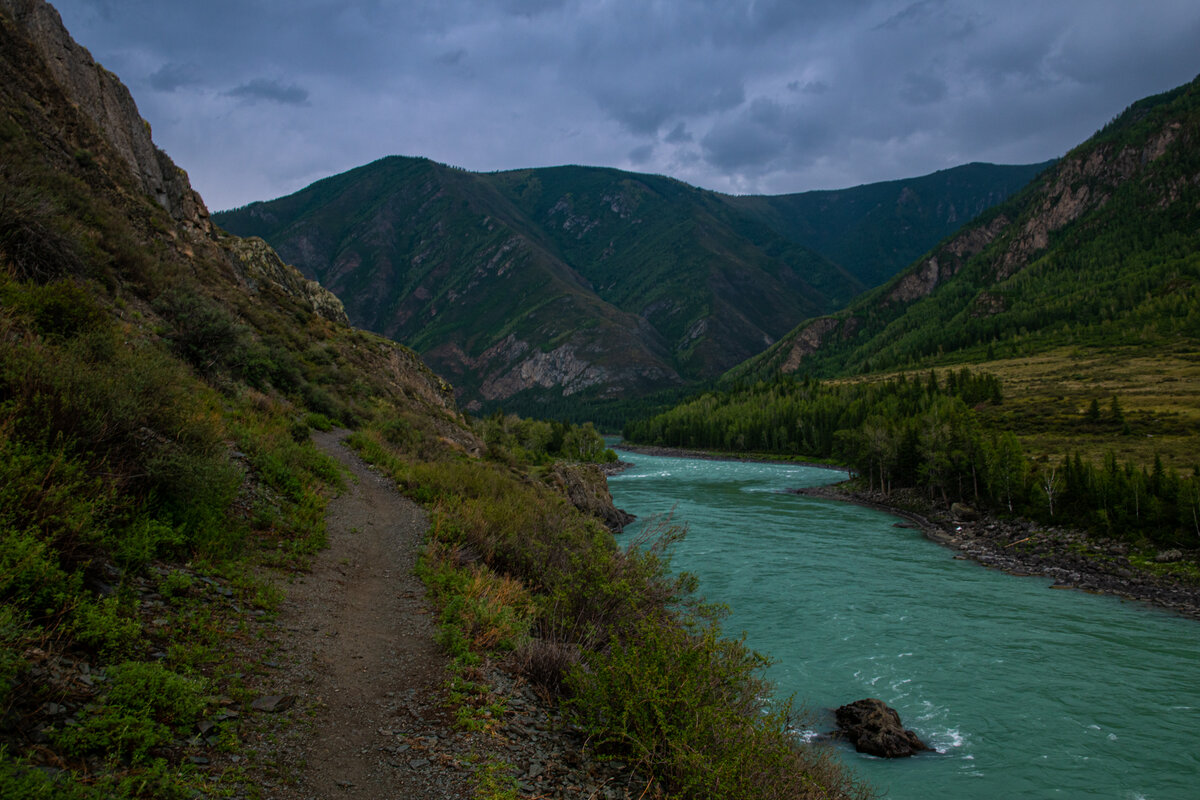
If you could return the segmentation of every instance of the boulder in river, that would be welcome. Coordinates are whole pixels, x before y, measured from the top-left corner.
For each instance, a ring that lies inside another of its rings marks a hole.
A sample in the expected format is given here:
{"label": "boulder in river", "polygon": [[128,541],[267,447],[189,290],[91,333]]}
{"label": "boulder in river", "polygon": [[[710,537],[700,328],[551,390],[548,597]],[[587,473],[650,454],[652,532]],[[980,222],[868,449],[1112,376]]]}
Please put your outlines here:
{"label": "boulder in river", "polygon": [[904,728],[896,711],[877,699],[867,698],[836,708],[835,714],[839,731],[836,735],[853,743],[857,751],[885,758],[907,757],[921,751],[930,749],[911,731]]}

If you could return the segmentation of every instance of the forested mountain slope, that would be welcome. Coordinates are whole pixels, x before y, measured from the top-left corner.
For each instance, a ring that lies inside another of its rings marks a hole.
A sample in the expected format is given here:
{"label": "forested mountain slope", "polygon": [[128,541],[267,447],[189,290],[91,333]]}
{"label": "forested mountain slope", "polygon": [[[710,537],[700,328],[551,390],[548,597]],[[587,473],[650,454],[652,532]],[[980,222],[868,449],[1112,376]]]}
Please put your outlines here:
{"label": "forested mountain slope", "polygon": [[839,308],[860,285],[826,260],[762,229],[770,248],[748,240],[728,222],[729,210],[699,191],[671,180],[576,168],[492,175],[471,174],[425,160],[395,157],[317,183],[292,196],[217,216],[231,232],[263,236],[286,258],[342,296],[354,322],[414,346],[442,374],[453,380],[473,408],[508,400],[523,392],[609,397],[629,396],[716,375],[763,348],[805,316]]}
{"label": "forested mountain slope", "polygon": [[1124,348],[1161,355],[1195,351],[1200,335],[1200,305],[1197,294],[1200,259],[1200,84],[1194,82],[1136,103],[1088,141],[1074,149],[1011,200],[989,210],[912,264],[907,270],[834,315],[809,320],[757,358],[731,373],[733,377],[782,371],[830,375],[875,372],[926,363],[979,361],[1027,356],[1061,347]]}
{"label": "forested mountain slope", "polygon": [[[549,410],[548,400],[570,398],[572,405],[631,397],[707,380],[766,347],[803,318],[839,309],[867,285],[808,244],[809,239],[851,258],[858,269],[876,281],[944,235],[949,220],[970,216],[1013,191],[1037,169],[974,165],[923,179],[849,190],[811,201],[804,195],[775,198],[737,198],[704,191],[665,177],[573,166],[475,174],[420,159],[394,157],[321,181],[291,196],[215,215],[232,232],[266,238],[290,261],[338,293],[354,322],[410,344],[456,385],[469,408],[522,407]],[[866,246],[896,236],[896,245]]]}
{"label": "forested mountain slope", "polygon": [[931,244],[951,234],[989,208],[1008,199],[1054,162],[1037,164],[1015,166],[974,163],[943,170],[924,176],[842,189],[773,196],[755,195],[727,197],[727,203],[765,224],[785,238],[809,247],[843,267],[869,288],[889,280],[927,250]]}

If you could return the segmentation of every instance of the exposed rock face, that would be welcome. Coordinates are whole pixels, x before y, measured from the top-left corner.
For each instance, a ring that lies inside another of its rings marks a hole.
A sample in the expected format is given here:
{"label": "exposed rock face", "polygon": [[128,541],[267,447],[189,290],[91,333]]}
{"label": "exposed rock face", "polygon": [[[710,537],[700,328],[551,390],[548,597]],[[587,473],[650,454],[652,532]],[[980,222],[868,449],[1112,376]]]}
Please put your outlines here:
{"label": "exposed rock face", "polygon": [[[460,385],[459,376],[469,375],[479,378],[478,394],[487,401],[503,400],[529,389],[549,389],[565,398],[597,386],[602,396],[613,397],[625,394],[631,389],[658,384],[676,384],[680,382],[678,374],[663,367],[661,362],[632,358],[626,363],[611,366],[597,362],[605,356],[603,344],[589,341],[585,336],[575,336],[552,350],[542,351],[512,333],[474,358],[451,342],[434,348],[424,356],[435,369],[451,376]],[[473,399],[466,408],[477,411],[483,405]]]}
{"label": "exposed rock face", "polygon": [[877,699],[867,698],[839,707],[835,712],[839,731],[837,735],[853,743],[857,751],[885,758],[907,757],[929,749],[913,732],[904,728],[896,711]]}
{"label": "exposed rock face", "polygon": [[65,28],[57,11],[43,0],[0,0],[0,7],[7,11],[44,58],[46,65],[71,102],[90,119],[124,161],[142,187],[186,229],[210,237],[214,229],[203,201],[192,188],[185,172],[152,143],[150,125],[140,116],[131,94],[118,78],[96,62],[87,49],[76,43]]}
{"label": "exposed rock face", "polygon": [[614,506],[607,484],[606,477],[598,466],[590,464],[573,464],[558,462],[552,466],[546,477],[547,481],[562,491],[577,508],[601,520],[610,530],[620,531],[636,517]]}
{"label": "exposed rock face", "polygon": [[308,304],[315,313],[334,322],[348,325],[348,319],[342,303],[334,294],[317,283],[304,277],[295,267],[285,264],[279,256],[264,240],[257,238],[223,237],[221,242],[226,249],[233,270],[252,292],[257,292],[266,284],[273,285],[286,294],[301,300]]}
{"label": "exposed rock face", "polygon": [[806,326],[793,340],[789,354],[782,368],[782,372],[793,372],[797,369],[804,358],[820,348],[827,335],[836,330],[840,324],[838,319],[826,317],[814,320]]}
{"label": "exposed rock face", "polygon": [[1056,170],[1054,180],[1045,187],[1042,200],[1036,210],[1014,235],[1012,243],[1001,256],[996,266],[996,279],[1009,277],[1027,266],[1034,254],[1048,246],[1050,234],[1106,203],[1112,191],[1166,152],[1168,147],[1179,135],[1180,124],[1174,123],[1161,131],[1140,148],[1127,147],[1116,153],[1111,147],[1096,148],[1085,154],[1064,159]]}
{"label": "exposed rock face", "polygon": [[909,272],[899,279],[882,304],[886,306],[896,303],[909,303],[930,295],[938,285],[956,274],[971,257],[983,251],[1009,223],[1009,219],[1001,214],[986,225],[968,227],[913,271]]}

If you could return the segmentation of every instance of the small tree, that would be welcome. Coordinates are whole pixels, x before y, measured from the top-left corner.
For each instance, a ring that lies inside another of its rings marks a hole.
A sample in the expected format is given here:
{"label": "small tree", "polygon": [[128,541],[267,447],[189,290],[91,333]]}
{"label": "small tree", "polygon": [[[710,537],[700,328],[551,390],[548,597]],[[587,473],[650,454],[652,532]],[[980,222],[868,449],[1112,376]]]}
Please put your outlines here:
{"label": "small tree", "polygon": [[1057,466],[1049,465],[1042,471],[1041,477],[1040,486],[1047,499],[1050,518],[1054,517],[1054,500],[1061,490],[1061,481],[1057,472]]}
{"label": "small tree", "polygon": [[1111,399],[1110,406],[1110,416],[1113,422],[1118,423],[1124,422],[1124,416],[1117,396],[1114,394]]}

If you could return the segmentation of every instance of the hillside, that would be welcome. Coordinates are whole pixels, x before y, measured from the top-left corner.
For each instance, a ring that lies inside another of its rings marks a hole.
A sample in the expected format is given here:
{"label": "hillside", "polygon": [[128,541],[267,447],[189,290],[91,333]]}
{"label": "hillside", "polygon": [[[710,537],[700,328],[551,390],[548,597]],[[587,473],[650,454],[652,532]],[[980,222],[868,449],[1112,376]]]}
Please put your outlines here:
{"label": "hillside", "polygon": [[[976,165],[926,179],[850,190],[827,197],[734,198],[700,190],[668,178],[598,168],[564,167],[476,175],[424,160],[394,157],[321,181],[293,195],[215,215],[230,232],[266,238],[288,260],[338,293],[355,323],[410,344],[458,388],[460,399],[475,411],[502,405],[563,414],[565,397],[576,411],[708,380],[763,349],[803,318],[839,309],[866,285],[808,244],[810,239],[848,258],[873,280],[934,243],[959,214],[967,216],[1014,191],[1036,169]],[[880,262],[863,247],[895,230],[904,234],[893,252]]]}
{"label": "hillside", "polygon": [[343,297],[352,321],[414,346],[438,372],[454,382],[468,408],[481,409],[528,395],[621,398],[714,376],[765,347],[804,315],[832,311],[854,294],[859,284],[822,258],[777,239],[777,255],[745,241],[697,191],[677,182],[596,170],[565,169],[538,174],[476,175],[421,159],[389,158],[316,184],[292,196],[219,215],[220,224],[237,234],[263,236],[285,257]]}
{"label": "hillside", "polygon": [[[315,740],[346,737],[341,720],[367,721],[348,690],[377,698],[380,714],[395,721],[400,693],[408,709],[429,709],[417,748],[429,754],[423,773],[396,780],[371,747],[350,748],[387,786],[367,796],[409,795],[435,784],[445,797],[480,796],[507,782],[516,769],[495,743],[496,710],[518,701],[541,719],[562,718],[561,696],[572,693],[571,719],[622,763],[637,764],[640,791],[684,797],[766,798],[783,786],[789,796],[860,797],[865,792],[817,753],[794,745],[786,713],[762,715],[761,659],[729,639],[660,558],[661,548],[623,552],[600,521],[571,503],[571,492],[600,507],[604,476],[591,464],[543,464],[566,444],[579,456],[604,447],[594,430],[497,417],[476,428],[458,412],[451,388],[406,347],[348,326],[338,298],[285,264],[266,244],[219,232],[184,172],[157,148],[126,87],[69,37],[55,9],[40,0],[0,0],[0,797],[36,800],[293,796]],[[348,519],[330,500],[346,487],[339,442],[348,436],[374,466],[354,465],[374,491]],[[391,668],[371,673],[343,643],[362,633],[360,614],[329,614],[346,589],[375,613],[372,651]],[[623,676],[600,665],[635,642],[638,654],[665,666],[677,691],[664,703],[653,670]],[[632,779],[633,768],[604,764],[575,737],[561,751],[585,780]],[[295,654],[329,643],[337,688],[313,694],[308,670],[326,667]],[[309,578],[314,624],[284,628],[276,617]],[[606,702],[642,709],[637,752]],[[433,596],[399,575],[419,557]],[[424,653],[422,682],[413,682],[410,655]],[[394,514],[368,537],[386,498]],[[320,785],[339,791],[349,787],[341,771]],[[371,725],[364,741],[378,742],[384,731]],[[700,766],[691,757],[698,742],[707,756]],[[346,577],[365,565],[370,581]],[[482,672],[483,662],[517,673]],[[409,683],[380,685],[383,674]],[[284,741],[301,757],[287,762]]]}
{"label": "hillside", "polygon": [[870,289],[893,277],[936,243],[987,210],[1019,191],[1052,163],[1013,166],[976,163],[959,166],[916,178],[870,184],[846,189],[773,196],[743,196],[726,198],[732,206],[763,222],[781,236],[815,250],[844,268]]}
{"label": "hillside", "polygon": [[[1187,440],[1199,421],[1194,365],[1200,342],[1200,85],[1195,82],[1134,104],[1091,139],[1071,151],[1027,188],[943,241],[900,274],[836,314],[807,321],[762,354],[729,374],[731,380],[782,372],[845,376],[968,363],[1002,375],[1022,391],[1011,423],[1019,430],[1047,432],[1088,449],[1088,437],[1071,437],[1067,430],[1092,400],[1105,401],[1115,394],[1146,423],[1145,433],[1161,437],[1150,443],[1142,436],[1140,459],[1165,446],[1162,437]],[[1140,449],[1128,439],[1115,442],[1132,455]]]}

